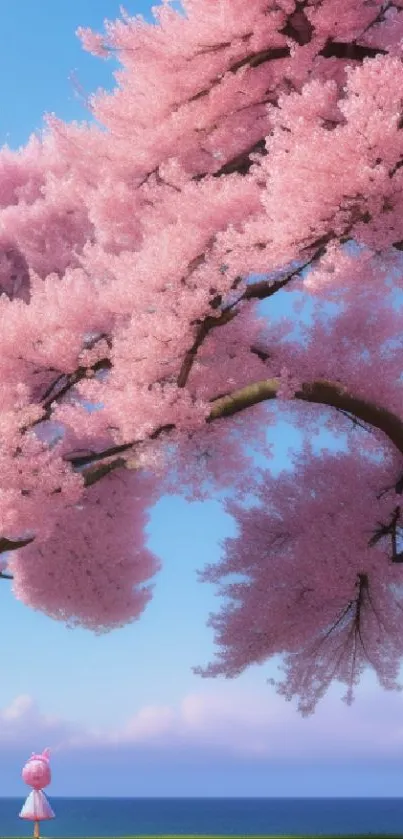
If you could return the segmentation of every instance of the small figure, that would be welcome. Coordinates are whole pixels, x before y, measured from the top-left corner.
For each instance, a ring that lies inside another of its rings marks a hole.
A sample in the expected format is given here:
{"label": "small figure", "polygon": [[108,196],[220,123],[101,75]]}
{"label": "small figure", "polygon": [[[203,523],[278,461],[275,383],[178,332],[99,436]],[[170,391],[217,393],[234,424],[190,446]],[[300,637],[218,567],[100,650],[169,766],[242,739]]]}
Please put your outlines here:
{"label": "small figure", "polygon": [[40,835],[39,824],[40,821],[50,819],[56,817],[43,791],[44,787],[48,786],[51,780],[51,774],[49,762],[50,750],[46,748],[41,755],[33,753],[25,765],[22,771],[22,777],[25,783],[33,788],[26,800],[19,815],[21,818],[34,821],[34,839],[39,839]]}

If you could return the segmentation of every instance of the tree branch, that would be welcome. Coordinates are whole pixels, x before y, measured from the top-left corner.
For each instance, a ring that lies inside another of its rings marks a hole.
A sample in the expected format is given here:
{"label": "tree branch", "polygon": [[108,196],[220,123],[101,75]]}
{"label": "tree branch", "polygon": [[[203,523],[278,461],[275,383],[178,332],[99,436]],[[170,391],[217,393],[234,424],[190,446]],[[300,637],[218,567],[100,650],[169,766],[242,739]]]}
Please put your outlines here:
{"label": "tree branch", "polygon": [[[266,156],[266,142],[265,138],[262,138],[252,146],[245,150],[226,162],[223,166],[211,175],[215,178],[236,172],[239,174],[244,175],[248,174],[253,162],[250,158],[250,155],[259,153],[262,157]],[[195,175],[193,180],[197,181],[202,179],[204,175]]]}
{"label": "tree branch", "polygon": [[249,300],[261,300],[269,298],[289,284],[298,274],[324,254],[325,248],[322,244],[309,259],[277,280],[262,280],[248,285],[238,299],[222,309],[221,314],[216,317],[207,315],[199,324],[193,344],[186,353],[177,379],[177,385],[181,388],[185,387],[198,351],[200,347],[211,330],[228,323],[240,312],[237,308],[244,302]]}
{"label": "tree branch", "polygon": [[[393,413],[373,403],[349,393],[340,383],[323,380],[319,380],[311,383],[304,383],[295,394],[294,399],[311,403],[324,405],[345,411],[369,425],[382,431],[399,451],[403,455],[403,421]],[[260,402],[277,398],[280,387],[280,379],[274,378],[254,383],[215,400],[209,416],[207,422],[236,414]]]}
{"label": "tree branch", "polygon": [[235,309],[231,311],[228,309],[222,311],[221,315],[216,318],[210,315],[206,316],[200,324],[196,333],[195,339],[190,349],[186,352],[177,380],[177,384],[179,388],[185,387],[198,351],[198,350],[211,330],[230,322],[238,313]]}
{"label": "tree branch", "polygon": [[[289,46],[275,47],[267,48],[258,52],[248,55],[230,65],[225,72],[229,72],[234,74],[243,67],[249,65],[249,67],[254,68],[269,61],[286,58],[290,56],[291,51]],[[211,81],[208,86],[189,98],[188,103],[198,100],[208,95],[215,87],[221,83],[222,73]],[[180,107],[184,104],[180,102]],[[242,39],[245,40],[247,36]]]}
{"label": "tree branch", "polygon": [[17,540],[16,541],[10,540],[4,537],[0,538],[0,553],[3,553],[7,551],[12,551],[25,546],[33,541],[33,537]]}
{"label": "tree branch", "polygon": [[[90,367],[79,367],[70,374],[61,374],[48,389],[46,394],[42,398],[41,403],[44,408],[48,412],[53,402],[59,399],[65,395],[76,385],[81,381],[88,377],[88,373],[95,373],[101,370],[110,370],[112,365],[108,358],[102,358]],[[58,390],[58,385],[61,385]]]}
{"label": "tree branch", "polygon": [[336,408],[337,411],[350,420],[355,428],[360,428],[370,433],[372,429],[366,424],[360,421],[354,416],[345,410],[340,408]]}
{"label": "tree branch", "polygon": [[[227,323],[239,312],[232,312],[238,305],[247,300],[257,299],[262,300],[270,297],[285,286],[304,269],[319,259],[324,255],[327,246],[333,239],[338,238],[340,244],[345,244],[349,239],[351,231],[358,221],[368,222],[372,219],[367,211],[358,211],[357,215],[353,216],[342,234],[337,237],[333,229],[317,239],[303,246],[300,242],[302,253],[307,251],[311,254],[304,262],[277,281],[264,280],[248,285],[238,299],[222,309],[220,314],[216,318],[208,314],[199,324],[193,344],[185,355],[177,380],[178,387],[182,388],[186,385],[191,369],[199,348],[211,330]],[[190,263],[189,272],[202,263],[205,258],[205,254],[200,254]],[[210,305],[213,309],[221,306],[221,295],[214,298]],[[256,243],[256,247],[264,248],[266,243]],[[233,286],[234,289],[242,278],[237,278]],[[209,246],[213,243],[211,239]]]}
{"label": "tree branch", "polygon": [[32,537],[25,539],[15,540],[11,540],[5,537],[0,537],[0,553],[10,552],[18,549],[24,547],[29,544],[33,541],[34,537]]}
{"label": "tree branch", "polygon": [[[101,464],[94,468],[86,470],[83,474],[84,478],[84,484],[86,488],[91,486],[116,469],[125,467],[126,463],[125,458],[118,458],[110,462]],[[130,446],[126,447],[130,449]]]}
{"label": "tree branch", "polygon": [[390,521],[386,524],[382,522],[378,522],[378,526],[369,542],[370,548],[386,537],[390,537],[391,541],[392,554],[391,559],[393,563],[403,563],[403,551],[398,551],[398,538],[401,537],[401,508],[399,504],[393,512],[391,516]]}
{"label": "tree branch", "polygon": [[[106,455],[102,452],[95,452],[91,451],[83,455],[67,455],[65,458],[66,461],[71,463],[77,470],[96,462],[105,459]],[[111,447],[108,450],[108,457],[123,453],[132,447],[133,443],[126,444],[122,444]]]}
{"label": "tree branch", "polygon": [[324,47],[319,53],[320,56],[327,58],[333,57],[358,61],[362,61],[366,58],[373,58],[380,54],[386,55],[389,50],[367,46],[359,45],[355,42],[347,43],[338,42],[328,38],[328,40]]}
{"label": "tree branch", "polygon": [[[340,383],[323,380],[318,380],[311,383],[303,383],[294,396],[294,400],[324,405],[342,411],[383,432],[403,455],[403,421],[393,413],[373,403],[349,393]],[[209,423],[233,415],[261,402],[276,399],[281,386],[281,380],[277,377],[250,384],[240,389],[211,400],[211,410],[205,422]],[[65,458],[77,468],[107,459],[134,448],[141,440],[134,441],[83,456]],[[166,424],[155,429],[149,437],[155,439],[175,428],[175,424]],[[110,462],[120,466],[123,458]]]}
{"label": "tree branch", "polygon": [[[403,455],[403,421],[389,410],[349,393],[340,383],[323,380],[319,380],[309,383],[303,383],[294,396],[295,400],[332,407],[344,411],[369,425],[382,431],[395,446],[399,452]],[[206,420],[207,423],[234,415],[264,401],[276,399],[281,386],[281,381],[278,377],[253,383],[236,391],[212,400],[210,413]],[[91,486],[115,469],[124,468],[126,464],[124,457],[120,457],[110,460],[117,452],[122,453],[134,447],[138,441],[112,447],[104,451],[70,458],[71,465],[77,468],[97,462],[100,464],[83,472],[85,487]],[[3,537],[0,541],[0,553],[16,550],[32,542],[34,537],[14,541]],[[156,429],[150,436],[155,439],[175,428],[174,424],[167,424]],[[108,462],[100,463],[101,459]],[[399,556],[395,561],[401,561]]]}

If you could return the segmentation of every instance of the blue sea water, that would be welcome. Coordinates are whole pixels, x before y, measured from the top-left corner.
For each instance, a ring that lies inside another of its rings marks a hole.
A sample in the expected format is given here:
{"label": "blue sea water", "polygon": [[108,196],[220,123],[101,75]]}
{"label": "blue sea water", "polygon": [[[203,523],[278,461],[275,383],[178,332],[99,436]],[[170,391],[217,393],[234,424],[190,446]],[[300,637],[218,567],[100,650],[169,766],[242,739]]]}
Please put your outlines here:
{"label": "blue sea water", "polygon": [[[292,799],[283,799],[158,798],[91,798],[51,798],[51,803],[57,818],[42,824],[41,837],[122,837],[130,835],[207,835],[217,834],[243,837],[266,834],[288,835],[309,834],[317,836],[330,833],[351,836],[356,833],[383,834],[403,833],[403,799]],[[32,836],[32,824],[17,818],[22,800],[13,798],[2,798],[0,802],[0,837]]]}

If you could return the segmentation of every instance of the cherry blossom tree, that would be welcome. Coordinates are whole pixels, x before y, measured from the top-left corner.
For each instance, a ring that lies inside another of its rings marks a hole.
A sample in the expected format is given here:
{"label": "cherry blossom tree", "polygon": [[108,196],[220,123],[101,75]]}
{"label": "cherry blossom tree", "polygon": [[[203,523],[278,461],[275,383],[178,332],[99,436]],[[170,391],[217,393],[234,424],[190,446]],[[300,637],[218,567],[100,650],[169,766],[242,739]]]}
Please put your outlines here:
{"label": "cherry blossom tree", "polygon": [[[301,711],[309,714],[334,678],[345,683],[348,702],[364,668],[372,666],[384,688],[396,688],[402,655],[403,467],[402,337],[403,217],[403,0],[184,0],[178,12],[166,0],[154,12],[154,24],[124,13],[101,34],[79,30],[85,48],[102,57],[119,59],[115,89],[97,92],[90,101],[91,119],[85,125],[67,124],[50,115],[43,133],[18,152],[3,148],[0,155],[0,549],[5,559],[2,572],[21,601],[67,623],[104,631],[138,618],[150,597],[150,581],[160,564],[145,545],[148,511],[158,496],[174,487],[194,498],[225,490],[239,533],[224,543],[221,561],[203,575],[218,584],[224,607],[211,619],[219,649],[216,661],[200,672],[234,677],[251,664],[282,655],[285,678],[276,685],[285,698],[297,697]],[[276,477],[270,472],[270,431],[282,415],[295,424],[303,438],[302,451],[293,455],[289,470]],[[314,436],[325,427],[340,441],[338,451],[315,450]],[[270,302],[282,294],[289,314],[281,320],[270,316]],[[251,451],[268,458],[268,469],[257,468]],[[309,300],[309,318],[301,311]]]}

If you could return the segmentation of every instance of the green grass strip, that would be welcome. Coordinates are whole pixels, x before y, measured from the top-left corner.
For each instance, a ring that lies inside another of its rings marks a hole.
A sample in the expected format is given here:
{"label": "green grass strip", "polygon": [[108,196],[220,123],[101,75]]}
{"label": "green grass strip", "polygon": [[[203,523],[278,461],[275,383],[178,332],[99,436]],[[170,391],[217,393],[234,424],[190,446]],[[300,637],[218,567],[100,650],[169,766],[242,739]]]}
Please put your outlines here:
{"label": "green grass strip", "polygon": [[[183,835],[161,834],[153,836],[147,836],[135,835],[131,836],[89,837],[80,837],[80,839],[368,839],[369,836],[372,839],[403,839],[403,834],[389,834],[385,833],[379,834],[368,833],[364,834],[339,834],[325,835],[321,834],[313,835],[287,835],[283,834],[277,835],[267,835],[245,834],[241,836],[209,835],[194,834],[190,835]],[[2,837],[0,833],[0,839],[18,839],[15,837]],[[51,837],[41,837],[41,839],[51,839]],[[20,837],[20,839],[27,839],[27,837]]]}

